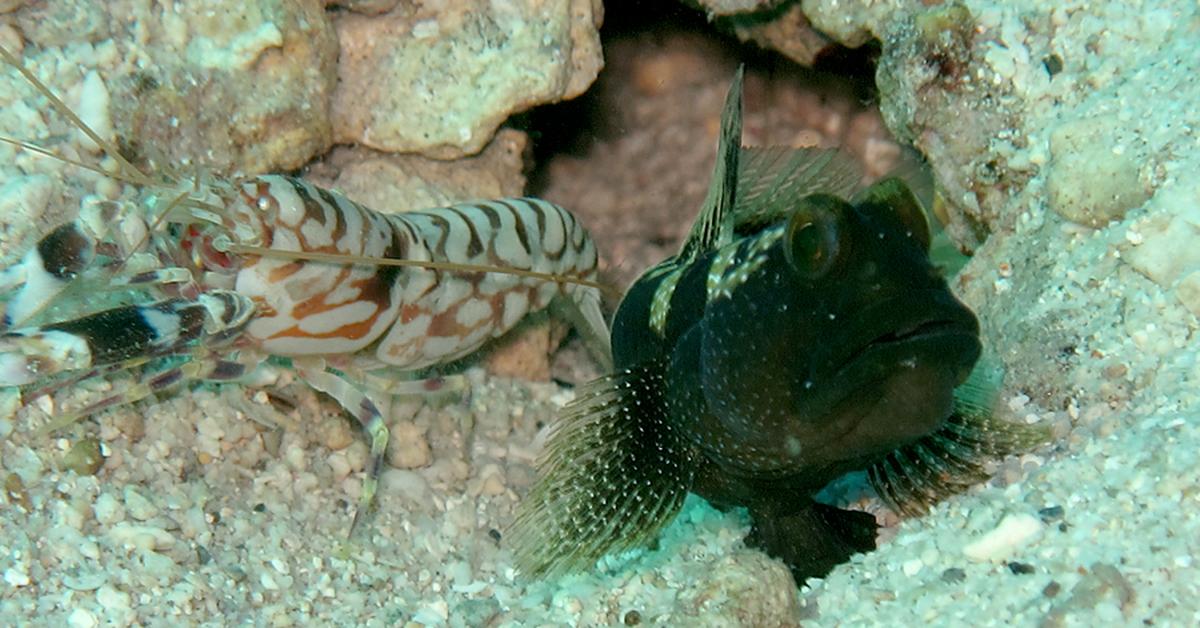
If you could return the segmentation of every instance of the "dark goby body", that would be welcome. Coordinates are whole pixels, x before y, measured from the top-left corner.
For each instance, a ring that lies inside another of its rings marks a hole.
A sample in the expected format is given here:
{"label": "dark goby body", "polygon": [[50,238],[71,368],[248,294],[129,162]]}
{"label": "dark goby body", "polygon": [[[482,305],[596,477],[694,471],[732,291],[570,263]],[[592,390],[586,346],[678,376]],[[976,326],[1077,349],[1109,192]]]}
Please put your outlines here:
{"label": "dark goby body", "polygon": [[611,336],[617,372],[585,387],[555,427],[539,466],[540,478],[518,514],[513,541],[519,566],[527,573],[549,574],[586,566],[606,553],[646,542],[676,513],[689,490],[720,507],[747,507],[753,524],[748,542],[787,563],[797,581],[824,574],[854,553],[874,549],[876,526],[873,516],[818,503],[812,496],[844,473],[866,469],[880,495],[909,514],[984,477],[981,462],[1034,443],[1039,433],[991,419],[974,368],[981,352],[977,319],[953,294],[929,258],[930,231],[920,204],[901,179],[886,179],[852,196],[856,176],[829,151],[740,148],[740,71],[725,105],[717,166],[704,207],[680,252],[646,272],[630,288],[616,313]]}

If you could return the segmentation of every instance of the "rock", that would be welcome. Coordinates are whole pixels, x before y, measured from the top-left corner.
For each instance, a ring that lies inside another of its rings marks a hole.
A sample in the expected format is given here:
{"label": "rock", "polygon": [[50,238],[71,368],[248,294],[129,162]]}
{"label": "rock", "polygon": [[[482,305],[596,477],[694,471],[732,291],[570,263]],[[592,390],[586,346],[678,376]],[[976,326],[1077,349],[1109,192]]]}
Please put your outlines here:
{"label": "rock", "polygon": [[[1200,248],[1195,245],[1200,239],[1200,214],[1193,209],[1180,212],[1170,211],[1169,206],[1166,211],[1154,211],[1133,222],[1126,234],[1126,241],[1121,247],[1123,259],[1133,268],[1163,288],[1173,289],[1179,301],[1195,315],[1200,316]],[[1158,208],[1163,203],[1153,202],[1151,208]],[[1179,205],[1187,207],[1186,201]]]}
{"label": "rock", "polygon": [[820,54],[835,46],[835,42],[820,31],[815,29],[805,15],[801,4],[797,2],[791,4],[781,11],[773,10],[765,14],[753,14],[733,15],[726,18],[725,22],[731,26],[735,34],[743,41],[752,41],[763,48],[775,50],[797,63],[806,66],[812,66]]}
{"label": "rock", "polygon": [[381,153],[364,148],[338,148],[305,176],[314,183],[341,192],[351,199],[373,209],[384,212],[399,212],[448,205],[469,200],[521,195],[524,187],[523,159],[528,139],[523,132],[511,129],[502,129],[480,154],[450,162],[430,159],[416,155],[397,155]]}
{"label": "rock", "polygon": [[416,152],[443,160],[480,152],[506,117],[536,105],[572,98],[590,86],[603,63],[597,29],[603,15],[599,0],[520,0],[498,4],[483,0],[463,0],[442,5],[401,5],[386,14],[369,17],[348,12],[335,23],[341,47],[338,71],[340,85],[333,104],[335,140],[340,143],[356,143],[387,152]]}
{"label": "rock", "polygon": [[221,172],[237,171],[256,173],[296,168],[329,146],[328,104],[335,77],[336,41],[320,0],[264,0],[246,3],[182,3],[169,12],[130,3],[120,9],[129,19],[114,20],[115,9],[100,3],[50,3],[49,7],[31,6],[15,14],[22,31],[31,40],[45,46],[68,46],[80,41],[80,26],[104,39],[87,61],[107,70],[84,81],[85,92],[110,95],[111,136],[136,163],[151,160],[160,165],[200,164]]}
{"label": "rock", "polygon": [[398,421],[390,427],[390,444],[388,450],[388,461],[394,467],[401,469],[414,469],[428,466],[431,461],[431,450],[423,428],[410,421]]}
{"label": "rock", "polygon": [[[754,626],[781,625],[781,619],[798,617],[800,611],[793,578],[785,566],[761,553],[741,550],[722,558],[710,565],[711,578],[683,591],[680,600],[684,608],[694,609],[694,613],[704,613],[693,617],[698,622],[702,616],[704,625],[733,625]],[[706,600],[722,600],[717,604],[705,604]]]}
{"label": "rock", "polygon": [[551,356],[565,334],[566,329],[546,316],[540,315],[522,324],[490,345],[486,358],[487,366],[490,373],[504,377],[513,377],[536,381],[548,381],[551,373]]}
{"label": "rock", "polygon": [[1050,208],[1067,220],[1087,226],[1098,227],[1123,218],[1126,212],[1143,204],[1150,196],[1140,177],[1141,165],[1145,158],[1119,134],[1120,123],[1113,115],[1076,120],[1059,126],[1050,137],[1050,160],[1047,165],[1046,184]]}
{"label": "rock", "polygon": [[[129,137],[147,146],[171,146],[174,150],[206,159],[215,154],[214,163],[248,173],[271,172],[296,168],[329,147],[331,134],[327,105],[335,79],[336,41],[319,0],[228,4],[214,12],[204,5],[185,5],[196,13],[178,16],[190,33],[180,67],[168,69],[166,76],[159,77],[157,88],[138,81],[125,94],[140,105],[133,113]],[[164,29],[179,29],[179,24],[163,24]],[[201,109],[193,105],[198,98],[206,103]],[[194,145],[196,152],[185,152]]]}
{"label": "rock", "polygon": [[398,4],[399,0],[325,0],[327,5],[339,7],[351,11],[367,15],[376,15],[390,11]]}
{"label": "rock", "polygon": [[777,3],[772,0],[698,0],[697,4],[704,9],[709,16],[724,16],[768,10]]}

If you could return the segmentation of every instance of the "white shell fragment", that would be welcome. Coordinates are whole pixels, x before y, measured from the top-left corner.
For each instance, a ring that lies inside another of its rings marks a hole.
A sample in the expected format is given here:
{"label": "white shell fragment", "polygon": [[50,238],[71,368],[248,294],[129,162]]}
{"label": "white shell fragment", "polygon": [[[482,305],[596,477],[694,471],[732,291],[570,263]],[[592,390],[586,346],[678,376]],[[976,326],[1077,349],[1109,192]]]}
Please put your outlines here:
{"label": "white shell fragment", "polygon": [[963,552],[968,558],[978,561],[993,561],[1002,560],[1012,555],[1021,548],[1041,538],[1044,525],[1037,517],[1026,513],[1006,515],[996,527],[964,547]]}

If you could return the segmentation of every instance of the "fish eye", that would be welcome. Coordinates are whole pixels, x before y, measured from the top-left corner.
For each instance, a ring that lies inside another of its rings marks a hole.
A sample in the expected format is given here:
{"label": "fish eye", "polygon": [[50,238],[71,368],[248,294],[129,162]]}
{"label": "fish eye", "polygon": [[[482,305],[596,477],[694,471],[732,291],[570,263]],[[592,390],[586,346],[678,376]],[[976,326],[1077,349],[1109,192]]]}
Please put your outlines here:
{"label": "fish eye", "polygon": [[832,270],[843,253],[842,238],[838,208],[844,203],[840,199],[826,195],[813,195],[803,199],[788,221],[784,251],[787,262],[799,275],[810,280],[819,279]]}

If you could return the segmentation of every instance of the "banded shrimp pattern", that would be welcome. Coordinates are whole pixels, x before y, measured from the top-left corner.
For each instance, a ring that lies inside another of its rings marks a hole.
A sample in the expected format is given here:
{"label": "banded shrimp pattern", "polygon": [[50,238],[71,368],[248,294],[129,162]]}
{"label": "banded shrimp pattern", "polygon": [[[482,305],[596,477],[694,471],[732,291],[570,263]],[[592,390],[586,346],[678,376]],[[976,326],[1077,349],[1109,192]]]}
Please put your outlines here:
{"label": "banded shrimp pattern", "polygon": [[[64,117],[91,140],[116,167],[108,176],[140,191],[136,204],[96,203],[99,219],[77,219],[52,230],[18,261],[0,271],[0,287],[9,293],[0,343],[0,385],[32,387],[32,396],[119,370],[141,371],[130,387],[82,409],[61,415],[47,427],[52,430],[110,406],[127,404],[192,380],[233,381],[262,374],[264,361],[271,355],[290,359],[291,371],[313,388],[329,394],[361,424],[370,437],[370,456],[352,531],[372,502],[388,441],[384,414],[365,389],[387,395],[424,392],[438,380],[394,380],[390,375],[448,363],[469,354],[516,325],[527,312],[544,308],[555,298],[574,307],[602,362],[607,359],[607,330],[601,313],[596,250],[585,229],[564,208],[538,199],[518,198],[460,204],[397,215],[380,213],[300,179],[278,174],[225,178],[209,175],[144,174],[122,157],[114,145],[91,129],[13,56],[5,49],[0,54]],[[115,288],[124,290],[118,303],[97,309],[93,296]],[[56,155],[15,137],[7,142],[51,159]],[[106,174],[99,166],[59,157],[87,172]]]}

